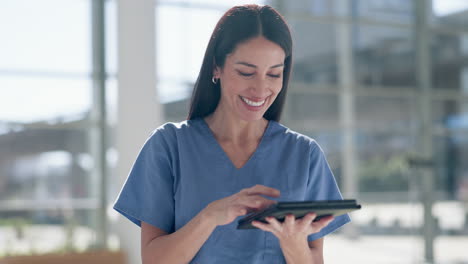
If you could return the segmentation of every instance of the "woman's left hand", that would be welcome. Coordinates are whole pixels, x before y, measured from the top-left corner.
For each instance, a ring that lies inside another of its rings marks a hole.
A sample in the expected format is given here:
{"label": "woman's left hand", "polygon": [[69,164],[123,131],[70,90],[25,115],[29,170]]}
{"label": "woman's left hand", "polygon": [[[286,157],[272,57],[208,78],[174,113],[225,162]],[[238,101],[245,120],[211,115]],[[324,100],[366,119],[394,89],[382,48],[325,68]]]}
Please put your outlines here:
{"label": "woman's left hand", "polygon": [[274,234],[278,238],[281,243],[289,242],[306,241],[308,235],[319,232],[333,220],[333,216],[328,216],[321,219],[315,222],[312,221],[316,218],[316,213],[310,213],[299,219],[295,219],[294,215],[290,214],[286,216],[283,223],[279,222],[276,218],[272,217],[267,217],[266,220],[269,223],[263,223],[259,221],[253,221],[252,225],[262,230],[270,232]]}

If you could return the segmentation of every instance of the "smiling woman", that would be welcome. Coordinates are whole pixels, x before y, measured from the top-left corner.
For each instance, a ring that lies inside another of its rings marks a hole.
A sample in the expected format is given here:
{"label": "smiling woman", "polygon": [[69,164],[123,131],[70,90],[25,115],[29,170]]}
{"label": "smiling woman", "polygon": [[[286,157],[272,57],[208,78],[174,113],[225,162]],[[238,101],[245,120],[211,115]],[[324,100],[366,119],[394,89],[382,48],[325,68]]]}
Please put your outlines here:
{"label": "smiling woman", "polygon": [[268,223],[252,223],[258,229],[246,231],[236,230],[238,218],[271,205],[279,199],[283,201],[342,200],[341,195],[321,148],[313,139],[293,131],[279,123],[288,86],[292,60],[292,40],[289,28],[281,15],[270,6],[246,5],[232,7],[222,17],[213,31],[193,93],[188,120],[178,123],[168,123],[155,130],[143,147],[114,206],[117,211],[141,227],[142,257],[145,263],[323,263],[323,237],[350,221],[349,216],[327,217],[314,222],[315,214],[311,214],[297,220],[290,214],[282,224],[275,219],[267,219]]}
{"label": "smiling woman", "polygon": [[221,96],[217,109],[218,112],[224,112],[233,115],[241,119],[251,121],[261,119],[264,114],[273,103],[281,90],[282,84],[285,53],[281,47],[263,37],[257,37],[243,43],[239,44],[235,51],[227,56],[224,67],[217,66],[214,71],[213,80],[220,80]]}
{"label": "smiling woman", "polygon": [[[194,88],[189,116],[189,119],[201,118],[214,111],[220,101],[221,92],[220,88],[221,84],[214,81],[219,78],[225,65],[228,72],[235,64],[240,67],[233,68],[242,76],[247,77],[255,77],[257,81],[263,72],[257,72],[257,76],[253,76],[255,70],[275,69],[281,67],[275,72],[267,72],[268,76],[273,78],[277,76],[281,79],[281,89],[276,100],[271,100],[272,105],[265,113],[265,119],[279,121],[288,86],[292,62],[292,41],[289,28],[281,16],[275,11],[270,13],[264,7],[261,24],[251,10],[244,5],[237,9],[232,8],[220,19],[209,42],[198,78]],[[259,59],[258,64],[252,63]],[[239,11],[244,7],[244,11]],[[258,69],[261,65],[262,69]]]}

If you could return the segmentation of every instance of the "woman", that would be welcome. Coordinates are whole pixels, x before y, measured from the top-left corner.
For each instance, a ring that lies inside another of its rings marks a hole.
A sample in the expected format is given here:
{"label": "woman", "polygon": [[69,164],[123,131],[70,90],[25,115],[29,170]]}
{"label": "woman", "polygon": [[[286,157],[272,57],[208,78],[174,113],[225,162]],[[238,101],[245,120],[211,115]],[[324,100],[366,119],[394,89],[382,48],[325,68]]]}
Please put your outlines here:
{"label": "woman", "polygon": [[194,88],[188,120],[180,123],[168,123],[155,130],[142,149],[114,207],[119,212],[141,227],[142,258],[145,263],[323,263],[323,237],[351,220],[347,215],[325,218],[312,223],[315,214],[311,213],[301,219],[296,219],[291,215],[282,223],[273,218],[266,223],[254,223],[258,230],[236,230],[237,220],[249,212],[265,208],[278,200],[285,201],[342,199],[323,152],[313,139],[290,130],[278,123],[285,99],[292,62],[292,42],[289,29],[281,15],[269,6],[246,5],[233,7],[220,19],[210,39],[199,76]]}

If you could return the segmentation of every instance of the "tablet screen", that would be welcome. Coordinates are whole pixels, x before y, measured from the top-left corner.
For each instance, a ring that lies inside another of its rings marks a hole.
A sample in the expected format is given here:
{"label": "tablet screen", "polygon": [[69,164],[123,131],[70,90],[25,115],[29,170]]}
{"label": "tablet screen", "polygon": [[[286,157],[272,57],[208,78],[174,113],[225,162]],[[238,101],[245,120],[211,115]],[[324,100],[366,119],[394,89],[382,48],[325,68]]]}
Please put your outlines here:
{"label": "tablet screen", "polygon": [[272,216],[282,222],[287,214],[293,214],[296,219],[301,218],[308,213],[313,212],[317,214],[315,221],[330,215],[337,216],[351,212],[360,209],[361,205],[357,204],[355,200],[330,200],[328,201],[308,201],[286,202],[280,202],[260,211],[252,213],[239,220],[237,229],[255,229],[256,227],[252,226],[251,222],[255,220],[267,223],[266,222],[265,217]]}

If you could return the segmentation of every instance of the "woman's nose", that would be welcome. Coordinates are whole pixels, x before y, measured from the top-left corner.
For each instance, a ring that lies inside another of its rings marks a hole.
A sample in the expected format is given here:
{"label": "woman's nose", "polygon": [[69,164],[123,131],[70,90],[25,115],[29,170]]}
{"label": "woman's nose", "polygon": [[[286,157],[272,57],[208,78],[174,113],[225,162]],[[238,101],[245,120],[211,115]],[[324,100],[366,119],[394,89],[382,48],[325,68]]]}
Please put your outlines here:
{"label": "woman's nose", "polygon": [[252,87],[258,95],[259,94],[265,94],[268,90],[269,84],[267,79],[266,78],[258,77],[260,78],[256,78],[254,83],[252,86]]}

